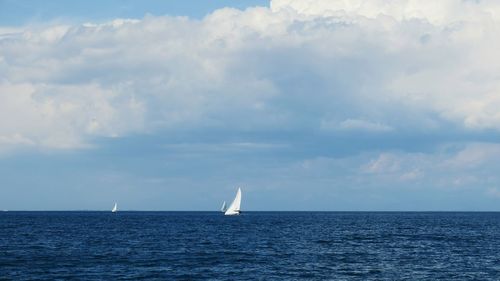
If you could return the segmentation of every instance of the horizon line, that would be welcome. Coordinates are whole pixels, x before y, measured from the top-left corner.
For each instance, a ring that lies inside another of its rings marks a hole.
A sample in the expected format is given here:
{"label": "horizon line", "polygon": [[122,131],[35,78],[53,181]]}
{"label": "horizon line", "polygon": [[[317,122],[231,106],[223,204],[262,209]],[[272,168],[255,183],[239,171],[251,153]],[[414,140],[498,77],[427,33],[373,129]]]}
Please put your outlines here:
{"label": "horizon line", "polygon": [[[354,212],[363,213],[369,212],[378,213],[385,213],[398,212],[405,213],[403,212],[414,213],[439,212],[459,213],[462,212],[500,212],[500,210],[250,210],[248,211],[242,211],[242,213],[248,213],[271,212],[298,212],[321,213],[330,212],[347,213],[345,212],[356,213]],[[111,210],[100,210],[83,209],[79,210],[1,210],[0,213],[17,212],[107,212],[111,213]],[[222,213],[218,210],[134,210],[130,209],[128,210],[118,210],[117,213],[124,212],[211,212]]]}

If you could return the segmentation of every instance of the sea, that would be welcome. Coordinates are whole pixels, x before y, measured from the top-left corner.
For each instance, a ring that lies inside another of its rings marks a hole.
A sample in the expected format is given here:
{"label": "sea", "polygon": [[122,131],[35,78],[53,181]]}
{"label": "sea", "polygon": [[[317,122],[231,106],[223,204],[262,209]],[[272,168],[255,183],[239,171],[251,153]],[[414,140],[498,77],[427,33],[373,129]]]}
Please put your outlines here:
{"label": "sea", "polygon": [[238,216],[225,216],[218,212],[65,212],[10,212],[0,212],[0,280],[500,280],[500,213],[476,212],[245,212]]}

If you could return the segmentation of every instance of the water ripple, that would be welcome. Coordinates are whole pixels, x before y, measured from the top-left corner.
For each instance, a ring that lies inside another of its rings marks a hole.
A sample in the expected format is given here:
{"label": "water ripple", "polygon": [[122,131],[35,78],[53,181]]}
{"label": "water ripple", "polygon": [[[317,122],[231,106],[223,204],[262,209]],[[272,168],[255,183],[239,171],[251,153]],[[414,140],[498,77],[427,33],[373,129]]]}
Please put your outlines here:
{"label": "water ripple", "polygon": [[367,213],[247,212],[240,216],[228,218],[214,212],[122,212],[114,214],[101,212],[9,212],[0,214],[0,280],[7,280],[182,280],[438,280],[500,280],[500,213]]}

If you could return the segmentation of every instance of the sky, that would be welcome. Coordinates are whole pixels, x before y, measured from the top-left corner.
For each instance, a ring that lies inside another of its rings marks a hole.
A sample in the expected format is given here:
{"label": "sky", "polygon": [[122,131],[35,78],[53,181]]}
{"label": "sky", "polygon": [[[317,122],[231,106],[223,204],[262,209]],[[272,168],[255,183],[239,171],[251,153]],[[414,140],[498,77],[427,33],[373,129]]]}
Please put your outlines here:
{"label": "sky", "polygon": [[116,201],[121,210],[218,210],[223,200],[231,201],[238,187],[242,187],[242,209],[249,211],[500,211],[500,37],[500,4],[493,0],[390,0],[153,1],[85,1],[70,5],[64,1],[0,0],[0,210],[109,210]]}

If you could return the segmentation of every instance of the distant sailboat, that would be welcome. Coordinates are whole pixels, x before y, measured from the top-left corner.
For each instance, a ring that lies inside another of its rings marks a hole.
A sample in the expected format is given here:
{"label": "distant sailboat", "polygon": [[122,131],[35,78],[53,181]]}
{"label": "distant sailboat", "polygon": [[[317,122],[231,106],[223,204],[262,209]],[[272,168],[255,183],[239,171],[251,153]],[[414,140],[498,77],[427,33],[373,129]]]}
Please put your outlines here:
{"label": "distant sailboat", "polygon": [[227,208],[226,204],[226,200],[225,202],[224,200],[221,208],[221,212],[225,212]]}
{"label": "distant sailboat", "polygon": [[241,188],[238,188],[238,190],[235,198],[231,204],[227,209],[224,214],[227,215],[239,215],[241,210],[240,211],[241,201]]}
{"label": "distant sailboat", "polygon": [[113,209],[110,211],[114,213],[115,212],[117,212],[117,203],[115,202]]}

